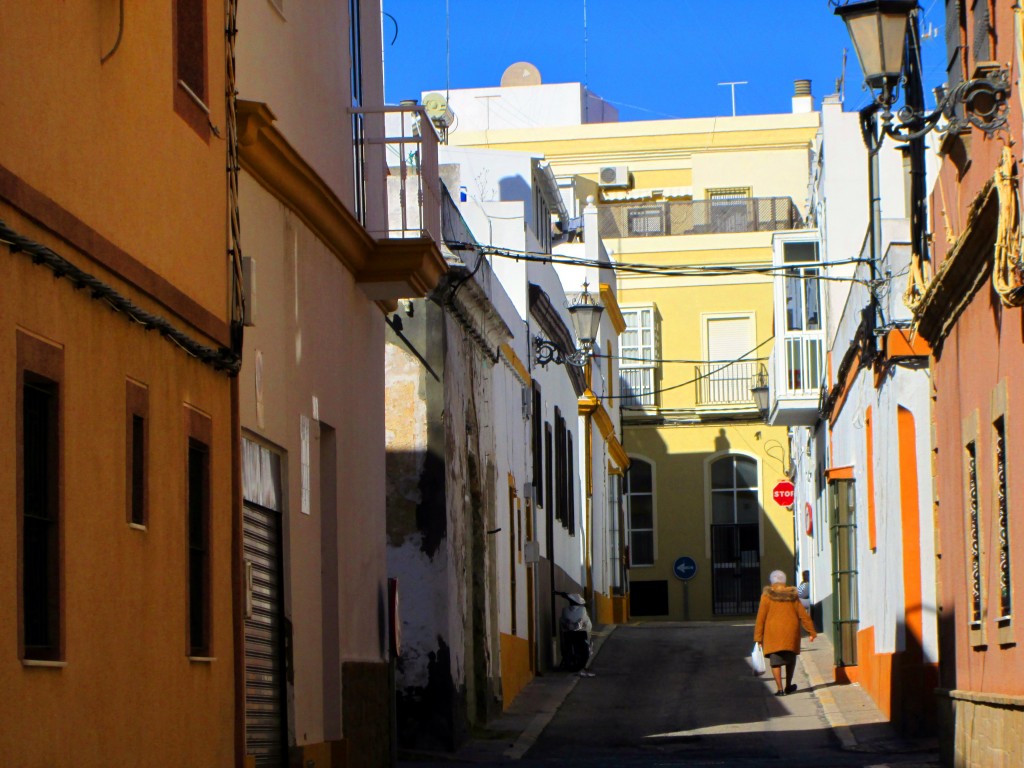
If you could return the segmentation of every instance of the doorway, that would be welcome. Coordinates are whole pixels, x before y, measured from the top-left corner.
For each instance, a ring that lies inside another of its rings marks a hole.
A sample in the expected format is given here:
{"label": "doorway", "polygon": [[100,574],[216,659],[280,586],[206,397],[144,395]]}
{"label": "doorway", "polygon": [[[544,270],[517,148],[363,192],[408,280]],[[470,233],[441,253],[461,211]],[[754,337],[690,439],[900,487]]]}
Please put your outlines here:
{"label": "doorway", "polygon": [[756,613],[762,589],[760,567],[760,511],[757,460],[743,455],[727,454],[715,460],[710,466],[711,498],[712,605],[714,615],[743,615]]}
{"label": "doorway", "polygon": [[713,614],[718,615],[743,615],[756,613],[762,592],[759,551],[759,526],[755,524],[724,524],[711,526],[713,589]]}
{"label": "doorway", "polygon": [[243,437],[243,552],[245,572],[245,612],[244,635],[245,675],[245,723],[246,755],[253,757],[258,768],[278,768],[285,764],[286,746],[285,689],[283,633],[282,522],[281,463],[279,454]]}

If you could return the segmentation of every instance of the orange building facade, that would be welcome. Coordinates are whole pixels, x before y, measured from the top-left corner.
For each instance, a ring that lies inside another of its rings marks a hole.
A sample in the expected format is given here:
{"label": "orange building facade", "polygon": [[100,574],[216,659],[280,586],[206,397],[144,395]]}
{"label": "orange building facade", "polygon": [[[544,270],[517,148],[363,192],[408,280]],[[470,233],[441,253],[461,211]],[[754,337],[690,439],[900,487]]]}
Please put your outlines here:
{"label": "orange building facade", "polygon": [[92,765],[231,765],[235,757],[236,628],[232,574],[237,438],[232,412],[232,376],[240,360],[231,350],[232,295],[228,232],[225,125],[224,6],[199,0],[180,0],[118,12],[118,4],[5,4],[0,10],[0,109],[0,259],[5,277],[0,293],[0,488],[3,500],[0,567],[0,764],[13,766]]}
{"label": "orange building facade", "polygon": [[[1008,128],[989,136],[977,129],[943,139],[943,165],[931,203],[935,242],[935,272],[918,311],[919,333],[933,345],[933,430],[939,595],[940,713],[943,718],[944,764],[960,766],[1016,765],[1024,763],[1024,632],[1021,602],[1024,598],[1024,539],[1020,535],[1024,485],[1020,459],[1024,452],[1019,414],[1024,395],[1024,340],[1020,290],[1019,165],[1022,130],[1020,88],[1014,83],[1008,98]],[[1001,0],[994,3],[946,4],[956,12],[947,19],[951,85],[976,75],[992,62],[1005,69],[1012,61],[1011,80],[1019,76],[1023,25],[1020,10]]]}

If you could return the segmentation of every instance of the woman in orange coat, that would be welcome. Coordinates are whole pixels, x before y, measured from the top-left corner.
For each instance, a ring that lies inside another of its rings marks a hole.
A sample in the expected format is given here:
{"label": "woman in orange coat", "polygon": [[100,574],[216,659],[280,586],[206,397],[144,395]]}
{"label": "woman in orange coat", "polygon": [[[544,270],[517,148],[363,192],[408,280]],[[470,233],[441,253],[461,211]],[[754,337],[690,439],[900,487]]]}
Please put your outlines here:
{"label": "woman in orange coat", "polygon": [[[796,658],[800,651],[800,625],[806,629],[812,642],[817,635],[812,621],[798,598],[796,587],[786,587],[786,574],[776,569],[769,575],[769,585],[763,591],[755,625],[754,640],[762,645],[763,654],[769,659],[777,688],[776,696],[782,696],[795,692],[797,687],[792,681]],[[781,666],[786,667],[786,685],[783,689],[781,677]]]}

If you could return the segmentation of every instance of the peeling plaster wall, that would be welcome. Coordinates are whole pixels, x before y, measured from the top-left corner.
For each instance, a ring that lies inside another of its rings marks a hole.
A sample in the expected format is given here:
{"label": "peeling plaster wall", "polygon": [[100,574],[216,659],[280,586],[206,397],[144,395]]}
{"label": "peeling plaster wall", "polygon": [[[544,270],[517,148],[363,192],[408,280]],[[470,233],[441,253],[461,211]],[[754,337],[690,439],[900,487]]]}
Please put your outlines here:
{"label": "peeling plaster wall", "polygon": [[465,739],[470,722],[484,719],[498,701],[498,620],[488,601],[496,590],[494,564],[487,532],[495,528],[495,491],[497,480],[490,377],[479,349],[437,303],[416,301],[412,316],[403,317],[403,334],[439,376],[438,380],[394,334],[389,334],[387,347],[388,551],[389,573],[399,579],[402,648],[397,673],[399,740],[408,747],[452,749]]}

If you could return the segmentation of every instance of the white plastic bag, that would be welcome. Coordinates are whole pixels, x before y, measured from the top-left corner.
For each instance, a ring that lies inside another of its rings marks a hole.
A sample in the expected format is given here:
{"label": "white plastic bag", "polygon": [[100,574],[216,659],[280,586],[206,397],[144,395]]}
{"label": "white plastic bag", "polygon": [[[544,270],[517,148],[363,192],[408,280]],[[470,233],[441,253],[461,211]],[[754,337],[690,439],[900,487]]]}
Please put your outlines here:
{"label": "white plastic bag", "polygon": [[755,643],[751,655],[751,663],[754,675],[760,675],[765,673],[766,669],[764,656],[762,647],[760,643]]}

